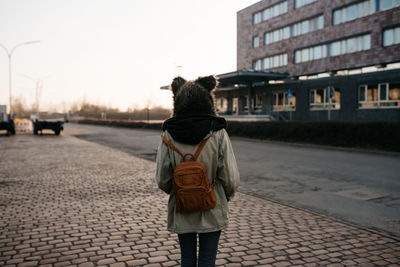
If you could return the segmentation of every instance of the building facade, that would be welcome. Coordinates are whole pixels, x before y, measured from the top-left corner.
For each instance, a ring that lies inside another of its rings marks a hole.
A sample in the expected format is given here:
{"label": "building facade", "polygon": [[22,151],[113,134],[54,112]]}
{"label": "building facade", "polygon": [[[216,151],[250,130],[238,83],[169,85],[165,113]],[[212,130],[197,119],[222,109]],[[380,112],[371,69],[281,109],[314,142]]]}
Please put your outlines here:
{"label": "building facade", "polygon": [[[400,0],[264,0],[237,12],[237,69],[257,73],[270,73],[264,81],[250,82],[251,78],[237,83],[225,83],[225,87],[216,91],[218,109],[221,114],[232,115],[265,115],[273,118],[307,120],[336,119],[341,120],[400,120]],[[273,79],[272,73],[287,73],[286,78]],[[223,85],[224,75],[219,75]]]}

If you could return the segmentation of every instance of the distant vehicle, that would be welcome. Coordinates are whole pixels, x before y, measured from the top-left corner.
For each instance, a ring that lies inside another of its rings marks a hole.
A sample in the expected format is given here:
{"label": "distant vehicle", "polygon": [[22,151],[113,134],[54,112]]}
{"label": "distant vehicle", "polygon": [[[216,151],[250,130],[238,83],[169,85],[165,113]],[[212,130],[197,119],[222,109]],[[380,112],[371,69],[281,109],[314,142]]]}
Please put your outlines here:
{"label": "distant vehicle", "polygon": [[62,120],[41,120],[37,119],[33,121],[33,132],[36,136],[40,131],[42,135],[44,129],[54,130],[55,135],[59,135],[62,130],[64,129],[63,127],[64,121]]}
{"label": "distant vehicle", "polygon": [[14,122],[9,114],[6,113],[7,107],[6,105],[0,105],[0,130],[5,130],[7,131],[7,135],[14,135],[15,133],[15,126]]}
{"label": "distant vehicle", "polygon": [[7,135],[14,135],[15,133],[15,125],[13,120],[9,119],[8,120],[4,120],[0,121],[0,130],[5,130],[7,131]]}

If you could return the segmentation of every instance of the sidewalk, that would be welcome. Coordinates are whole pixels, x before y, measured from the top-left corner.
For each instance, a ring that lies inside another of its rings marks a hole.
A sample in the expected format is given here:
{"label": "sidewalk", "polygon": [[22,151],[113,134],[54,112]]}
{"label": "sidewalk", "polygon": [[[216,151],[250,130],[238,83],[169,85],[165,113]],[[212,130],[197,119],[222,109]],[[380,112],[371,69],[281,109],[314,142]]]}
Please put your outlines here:
{"label": "sidewalk", "polygon": [[[180,256],[177,236],[166,231],[166,210],[167,196],[157,189],[154,180],[155,164],[106,147],[65,135],[57,136],[52,135],[36,136],[25,134],[10,137],[0,136],[0,266],[101,266],[179,266]],[[224,266],[400,266],[400,241],[394,237],[350,225],[325,216],[310,213],[244,194],[238,193],[230,204],[231,212],[230,226],[221,236],[217,265]]]}

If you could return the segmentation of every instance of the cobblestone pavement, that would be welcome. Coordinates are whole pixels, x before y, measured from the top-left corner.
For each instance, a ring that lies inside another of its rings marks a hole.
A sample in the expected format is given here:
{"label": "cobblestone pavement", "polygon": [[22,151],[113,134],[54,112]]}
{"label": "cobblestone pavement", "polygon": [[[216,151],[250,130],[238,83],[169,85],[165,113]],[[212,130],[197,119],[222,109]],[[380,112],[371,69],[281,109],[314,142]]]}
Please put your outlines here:
{"label": "cobblestone pavement", "polygon": [[[57,136],[52,135],[34,136],[26,133],[11,137],[0,136],[0,266],[101,266],[180,266],[180,253],[176,235],[166,231],[166,208],[167,196],[157,189],[154,180],[155,164],[103,146],[65,135]],[[349,225],[328,217],[315,214],[244,194],[239,193],[230,204],[231,213],[230,226],[222,235],[216,265],[224,266],[400,266],[400,242],[395,237]]]}

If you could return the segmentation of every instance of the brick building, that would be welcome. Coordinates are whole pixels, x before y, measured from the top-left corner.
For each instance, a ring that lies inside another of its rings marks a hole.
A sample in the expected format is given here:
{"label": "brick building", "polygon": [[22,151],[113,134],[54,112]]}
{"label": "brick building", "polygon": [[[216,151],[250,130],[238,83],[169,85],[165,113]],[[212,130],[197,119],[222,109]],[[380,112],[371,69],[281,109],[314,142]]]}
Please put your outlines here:
{"label": "brick building", "polygon": [[333,119],[344,120],[400,120],[400,0],[264,0],[237,12],[237,67],[238,71],[219,75],[222,87],[215,92],[219,113],[227,115],[241,115],[282,119],[313,120]]}

